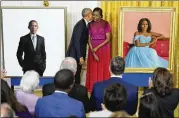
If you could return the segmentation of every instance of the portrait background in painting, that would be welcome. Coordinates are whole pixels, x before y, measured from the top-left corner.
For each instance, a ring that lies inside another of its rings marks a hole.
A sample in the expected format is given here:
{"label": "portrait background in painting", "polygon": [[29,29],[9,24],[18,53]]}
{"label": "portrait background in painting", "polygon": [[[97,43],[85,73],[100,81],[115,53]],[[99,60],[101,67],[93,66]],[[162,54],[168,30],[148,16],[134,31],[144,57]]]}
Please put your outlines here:
{"label": "portrait background in painting", "polygon": [[143,18],[148,18],[150,21],[152,26],[152,30],[151,31],[163,34],[166,37],[170,37],[171,18],[171,12],[125,12],[124,15],[124,41],[131,43],[132,43],[134,34],[137,30],[137,26],[140,19]]}

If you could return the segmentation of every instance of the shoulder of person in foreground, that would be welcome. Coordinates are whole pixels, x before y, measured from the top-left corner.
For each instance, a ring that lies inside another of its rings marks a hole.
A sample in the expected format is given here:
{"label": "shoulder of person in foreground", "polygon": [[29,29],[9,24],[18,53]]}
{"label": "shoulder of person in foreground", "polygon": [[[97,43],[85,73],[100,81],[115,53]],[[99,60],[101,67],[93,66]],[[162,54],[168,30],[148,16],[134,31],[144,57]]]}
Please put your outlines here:
{"label": "shoulder of person in foreground", "polygon": [[[70,98],[72,102],[71,101],[71,105],[73,105],[73,106],[78,113],[78,116],[81,117],[85,117],[85,111],[83,103],[75,99],[68,97]],[[68,101],[69,101],[69,100],[68,99]],[[70,107],[70,106],[69,105],[69,107]]]}

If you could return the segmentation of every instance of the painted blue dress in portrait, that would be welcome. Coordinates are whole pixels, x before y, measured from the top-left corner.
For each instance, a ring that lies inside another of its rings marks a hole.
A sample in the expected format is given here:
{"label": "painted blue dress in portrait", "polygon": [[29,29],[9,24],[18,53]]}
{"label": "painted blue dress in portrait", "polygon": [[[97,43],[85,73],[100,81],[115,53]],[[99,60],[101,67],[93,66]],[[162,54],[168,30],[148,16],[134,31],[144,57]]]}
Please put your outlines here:
{"label": "painted blue dress in portrait", "polygon": [[138,40],[139,40],[140,43],[148,43],[152,40],[151,36],[137,35],[134,38],[134,45],[129,51],[125,59],[126,65],[126,67],[133,68],[150,68],[163,67],[168,68],[168,61],[158,56],[156,50],[152,48],[149,48],[149,46],[141,47],[139,47],[135,46],[135,41]]}

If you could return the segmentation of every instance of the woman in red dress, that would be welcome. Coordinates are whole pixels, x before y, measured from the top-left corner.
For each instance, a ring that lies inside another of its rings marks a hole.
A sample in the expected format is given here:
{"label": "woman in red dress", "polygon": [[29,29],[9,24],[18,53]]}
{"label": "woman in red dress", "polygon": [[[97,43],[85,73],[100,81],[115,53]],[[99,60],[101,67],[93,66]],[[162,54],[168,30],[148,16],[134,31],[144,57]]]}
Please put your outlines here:
{"label": "woman in red dress", "polygon": [[110,75],[109,70],[109,66],[111,57],[110,46],[110,33],[111,31],[110,24],[106,21],[102,19],[102,9],[97,7],[93,11],[93,16],[94,20],[91,24],[90,22],[89,31],[89,41],[88,39],[89,47],[87,65],[86,85],[86,88],[87,86],[89,92],[91,92],[93,87],[93,85],[94,83],[108,79],[109,79]]}

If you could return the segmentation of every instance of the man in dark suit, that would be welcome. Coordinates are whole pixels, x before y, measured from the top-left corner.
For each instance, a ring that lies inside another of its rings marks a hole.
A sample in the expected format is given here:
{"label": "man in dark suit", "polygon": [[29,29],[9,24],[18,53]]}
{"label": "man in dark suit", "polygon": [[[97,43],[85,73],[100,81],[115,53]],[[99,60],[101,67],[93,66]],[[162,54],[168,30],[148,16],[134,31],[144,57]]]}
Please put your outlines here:
{"label": "man in dark suit", "polygon": [[77,71],[75,77],[75,82],[76,84],[80,84],[80,75],[82,66],[84,63],[84,62],[86,55],[86,51],[88,39],[88,24],[92,19],[92,10],[88,8],[84,8],[82,11],[82,16],[83,18],[79,21],[78,21],[74,27],[71,40],[70,44],[68,48],[66,56],[69,57],[73,57],[77,62]]}
{"label": "man in dark suit", "polygon": [[[74,84],[74,85],[71,90],[71,91],[67,94],[71,97],[77,100],[82,102],[84,106],[85,110],[85,111],[87,114],[90,110],[90,106],[89,101],[87,88],[79,84]],[[75,59],[71,57],[67,57],[62,61],[60,69],[68,69],[72,71],[74,75],[75,76],[77,69],[77,64]],[[45,84],[42,88],[42,89],[43,96],[52,95],[50,94],[54,93],[55,89],[55,87],[53,83],[48,83],[50,84]]]}
{"label": "man in dark suit", "polygon": [[70,91],[73,86],[74,82],[74,77],[73,72],[67,69],[63,69],[59,71],[58,71],[55,76],[54,78],[55,92],[51,95],[40,98],[38,100],[36,104],[35,111],[35,117],[67,117],[72,116],[81,117],[85,117],[85,112],[83,104],[79,101],[72,98],[68,96],[68,92]]}
{"label": "man in dark suit", "polygon": [[136,86],[130,84],[125,81],[125,78],[122,77],[123,72],[124,74],[125,66],[125,62],[123,58],[118,56],[114,58],[113,58],[110,63],[110,68],[111,78],[109,80],[101,81],[103,82],[98,82],[94,84],[90,100],[91,108],[92,111],[97,110],[101,110],[101,103],[103,103],[104,89],[108,87],[110,85],[115,84],[113,83],[118,83],[124,86],[127,91],[128,96],[127,99],[127,104],[124,110],[129,114],[132,115],[134,115],[137,109],[138,99],[138,90]]}
{"label": "man in dark suit", "polygon": [[[34,70],[38,72],[40,76],[43,76],[44,70],[45,72],[46,64],[46,55],[45,46],[45,42],[43,37],[36,34],[38,29],[38,25],[37,21],[33,20],[31,20],[28,27],[30,31],[30,33],[26,35],[21,37],[20,39],[18,48],[17,53],[16,55],[20,66],[21,66],[24,73],[29,70]],[[24,52],[24,58],[22,57],[23,55]]]}

